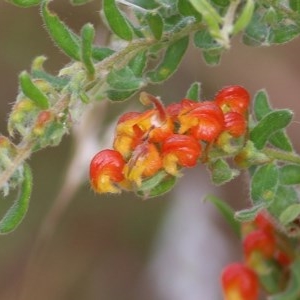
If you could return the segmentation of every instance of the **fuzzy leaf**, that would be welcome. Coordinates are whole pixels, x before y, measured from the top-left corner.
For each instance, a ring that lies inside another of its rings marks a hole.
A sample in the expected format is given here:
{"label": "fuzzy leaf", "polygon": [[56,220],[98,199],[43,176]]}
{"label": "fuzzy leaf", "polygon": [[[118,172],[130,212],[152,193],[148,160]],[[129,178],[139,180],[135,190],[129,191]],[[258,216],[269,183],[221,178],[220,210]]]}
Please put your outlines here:
{"label": "fuzzy leaf", "polygon": [[148,24],[155,38],[155,39],[160,40],[162,36],[164,24],[162,17],[157,13],[155,13],[149,12],[148,14],[147,12],[146,19]]}
{"label": "fuzzy leaf", "polygon": [[131,90],[127,91],[115,90],[111,89],[106,92],[107,97],[112,101],[123,101],[129,98],[137,92],[137,90]]}
{"label": "fuzzy leaf", "polygon": [[176,177],[172,176],[171,176],[164,171],[161,171],[151,178],[143,181],[142,186],[138,189],[137,194],[143,196],[147,198],[149,197],[153,197],[161,195],[167,192],[172,189],[176,182]]}
{"label": "fuzzy leaf", "polygon": [[251,130],[250,134],[250,138],[253,142],[256,148],[260,150],[264,147],[271,135],[273,135],[275,132],[288,126],[291,121],[293,114],[293,112],[289,110],[276,110],[278,111],[273,111],[268,114],[262,118],[260,122]]}
{"label": "fuzzy leaf", "polygon": [[256,169],[251,181],[251,197],[254,205],[258,204],[262,202],[271,203],[274,198],[275,198],[279,180],[279,173],[276,164],[270,163],[260,167]]}
{"label": "fuzzy leaf", "polygon": [[258,204],[253,206],[249,208],[238,211],[235,214],[235,219],[241,222],[246,222],[253,221],[257,215],[261,210],[266,208],[266,203],[260,203]]}
{"label": "fuzzy leaf", "polygon": [[126,18],[118,8],[115,0],[103,0],[103,5],[102,3],[104,14],[105,16],[110,28],[113,32],[115,34],[119,37],[125,40],[130,41],[132,40],[133,36],[133,32],[128,20]]}
{"label": "fuzzy leaf", "polygon": [[188,36],[186,36],[177,41],[173,43],[168,47],[162,60],[155,70],[148,72],[148,76],[150,80],[154,83],[158,83],[166,80],[177,70],[182,59],[187,49],[189,40]]}
{"label": "fuzzy leaf", "polygon": [[81,58],[84,64],[89,75],[93,76],[95,72],[95,70],[94,65],[92,60],[93,48],[92,44],[95,36],[95,30],[92,24],[89,23],[84,25],[81,31],[82,42],[81,43]]}
{"label": "fuzzy leaf", "polygon": [[274,198],[272,202],[268,208],[269,211],[274,217],[279,218],[279,217],[284,210],[291,205],[298,203],[299,203],[297,193],[294,187],[281,185],[279,184]]}
{"label": "fuzzy leaf", "polygon": [[[264,90],[260,90],[255,96],[254,101],[254,110],[256,119],[259,121],[265,116],[272,111],[271,107],[268,100],[268,96],[266,92]],[[274,146],[282,150],[287,151],[293,151],[293,147],[291,142],[284,130],[279,130],[269,137],[269,142]]]}
{"label": "fuzzy leaf", "polygon": [[68,56],[78,61],[80,60],[80,44],[79,37],[72,31],[66,26],[66,24],[62,22],[56,14],[49,11],[47,5],[49,1],[43,1],[41,10],[44,22],[49,33],[51,37],[60,49],[65,52]]}
{"label": "fuzzy leaf", "polygon": [[240,222],[237,221],[234,216],[234,210],[224,201],[213,195],[209,195],[205,197],[205,201],[208,201],[214,204],[219,211],[225,219],[237,236],[240,236]]}
{"label": "fuzzy leaf", "polygon": [[287,225],[295,220],[300,214],[300,203],[296,203],[289,206],[281,213],[279,217],[279,221],[280,221],[282,225]]}
{"label": "fuzzy leaf", "polygon": [[197,82],[194,82],[189,88],[186,95],[186,98],[191,100],[198,101],[196,102],[200,101],[200,95],[201,87],[201,83]]}
{"label": "fuzzy leaf", "polygon": [[117,70],[112,70],[107,77],[107,81],[110,86],[114,89],[124,91],[136,90],[142,87],[143,85],[143,79],[141,78],[136,77],[132,70],[127,66],[127,67]]}
{"label": "fuzzy leaf", "polygon": [[234,179],[239,173],[237,170],[231,169],[228,163],[223,159],[217,159],[217,160],[209,164],[209,166],[211,173],[213,183],[217,185],[221,185]]}
{"label": "fuzzy leaf", "polygon": [[21,7],[25,8],[33,6],[35,6],[39,5],[42,1],[43,0],[7,0],[8,2]]}
{"label": "fuzzy leaf", "polygon": [[202,18],[201,15],[194,7],[189,1],[183,0],[178,0],[177,5],[178,10],[180,14],[187,17],[190,16],[194,16],[197,21],[201,21]]}
{"label": "fuzzy leaf", "polygon": [[280,173],[280,180],[281,184],[286,185],[295,185],[300,184],[300,166],[298,165],[286,165],[279,169]]}
{"label": "fuzzy leaf", "polygon": [[131,70],[136,77],[141,77],[145,68],[147,64],[147,51],[140,51],[134,58],[129,61],[128,65]]}
{"label": "fuzzy leaf", "polygon": [[115,53],[115,51],[109,48],[103,47],[93,47],[92,51],[92,55],[93,59],[98,60],[96,61],[101,61],[106,58]]}
{"label": "fuzzy leaf", "polygon": [[42,109],[46,109],[49,108],[49,102],[47,97],[32,81],[29,75],[26,71],[24,71],[19,75],[20,84],[23,94],[33,101],[36,105]]}
{"label": "fuzzy leaf", "polygon": [[6,234],[14,230],[20,224],[27,212],[32,189],[32,176],[30,168],[26,163],[24,166],[24,178],[20,188],[20,192],[17,198],[13,204],[6,213],[0,221],[0,234]]}

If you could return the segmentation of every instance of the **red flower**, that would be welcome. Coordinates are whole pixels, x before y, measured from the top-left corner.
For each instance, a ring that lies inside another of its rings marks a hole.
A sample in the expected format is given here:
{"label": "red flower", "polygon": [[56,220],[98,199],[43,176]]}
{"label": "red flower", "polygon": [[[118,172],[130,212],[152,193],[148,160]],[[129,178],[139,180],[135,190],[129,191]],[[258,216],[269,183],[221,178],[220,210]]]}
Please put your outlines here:
{"label": "red flower", "polygon": [[221,282],[224,296],[224,300],[257,300],[259,291],[259,284],[258,279],[255,273],[251,269],[244,265],[240,263],[232,263],[224,268],[221,275]]}
{"label": "red flower", "polygon": [[107,149],[108,150],[103,150],[97,153],[93,158],[90,164],[90,178],[91,184],[94,190],[99,193],[103,193],[108,192],[115,193],[119,191],[115,184],[116,183],[121,181],[124,179],[123,170],[125,162],[121,154],[115,150],[111,150]]}
{"label": "red flower", "polygon": [[162,144],[161,150],[163,157],[163,162],[165,170],[170,174],[175,175],[178,173],[177,169],[177,165],[184,167],[192,167],[196,165],[198,160],[201,155],[201,145],[196,139],[191,136],[184,135],[178,134],[173,134],[165,140]]}
{"label": "red flower", "polygon": [[245,118],[240,113],[234,112],[229,112],[224,114],[225,130],[232,136],[236,138],[241,136],[245,134],[246,133],[247,125]]}
{"label": "red flower", "polygon": [[124,169],[124,173],[126,178],[129,182],[133,182],[136,186],[140,186],[142,182],[143,178],[152,176],[160,170],[162,166],[162,159],[160,154],[156,146],[151,143],[145,142],[145,143],[138,145],[134,151],[130,159]]}
{"label": "red flower", "polygon": [[[272,258],[275,252],[276,248],[276,241],[274,236],[272,232],[265,231],[260,229],[258,229],[251,232],[244,238],[243,243],[244,254],[247,260],[252,267],[252,263],[256,264],[257,263],[252,260],[256,260],[255,261],[260,258],[258,257],[265,258]],[[259,257],[256,256],[258,255]]]}
{"label": "red flower", "polygon": [[250,100],[250,96],[247,90],[246,91],[243,87],[236,85],[232,85],[234,86],[229,86],[224,88],[217,93],[215,97],[215,100],[217,104],[221,107],[224,112],[237,112],[241,114],[244,114],[247,110],[249,106]]}
{"label": "red flower", "polygon": [[180,123],[180,127],[179,132],[181,134],[187,133],[189,131],[192,136],[199,140],[210,142],[214,141],[220,134],[224,129],[224,116],[222,111],[214,102],[210,101],[204,101],[206,102],[195,103],[192,108],[187,113],[181,114],[177,117]]}

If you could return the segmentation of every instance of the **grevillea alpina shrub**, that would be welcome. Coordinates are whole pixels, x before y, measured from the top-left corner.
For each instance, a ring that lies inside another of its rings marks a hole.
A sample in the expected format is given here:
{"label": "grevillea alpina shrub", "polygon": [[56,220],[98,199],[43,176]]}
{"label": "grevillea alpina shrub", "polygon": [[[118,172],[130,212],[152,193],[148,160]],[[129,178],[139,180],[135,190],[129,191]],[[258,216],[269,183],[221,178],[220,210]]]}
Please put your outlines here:
{"label": "grevillea alpina shrub", "polygon": [[[0,187],[5,197],[15,187],[20,190],[16,200],[0,221],[0,232],[4,234],[13,231],[20,223],[27,211],[32,188],[32,175],[27,160],[35,152],[49,146],[57,146],[75,123],[79,123],[82,114],[89,107],[100,101],[122,102],[137,94],[145,108],[140,111],[129,111],[122,113],[116,121],[110,149],[101,149],[91,157],[89,177],[92,189],[98,194],[132,192],[144,198],[151,198],[170,191],[175,184],[179,184],[183,168],[195,168],[199,164],[205,164],[214,184],[219,185],[227,183],[242,172],[249,171],[250,208],[235,212],[222,200],[212,196],[207,197],[221,212],[240,238],[244,256],[241,262],[233,263],[224,268],[221,277],[224,300],[254,300],[261,296],[274,300],[300,300],[300,261],[299,257],[300,221],[300,205],[298,192],[300,181],[300,157],[295,151],[285,129],[292,121],[293,113],[290,109],[273,109],[264,89],[251,96],[247,89],[234,83],[217,91],[212,99],[200,99],[200,82],[191,83],[189,90],[171,102],[146,92],[148,84],[164,84],[177,70],[190,43],[199,50],[208,65],[219,65],[223,53],[230,50],[232,38],[239,34],[243,43],[249,46],[269,46],[286,43],[300,35],[300,6],[298,0],[281,1],[259,0],[231,1],[209,0],[107,0],[99,1],[100,14],[113,40],[118,42],[119,48],[113,48],[113,42],[102,46],[95,41],[96,30],[91,23],[85,24],[78,34],[66,25],[52,9],[50,0],[8,0],[13,4],[23,7],[39,6],[45,28],[58,48],[69,57],[70,62],[56,74],[51,74],[44,69],[45,56],[34,58],[30,72],[24,71],[19,75],[19,91],[8,119],[8,137],[0,135]],[[72,5],[83,5],[90,0],[71,0]]]}

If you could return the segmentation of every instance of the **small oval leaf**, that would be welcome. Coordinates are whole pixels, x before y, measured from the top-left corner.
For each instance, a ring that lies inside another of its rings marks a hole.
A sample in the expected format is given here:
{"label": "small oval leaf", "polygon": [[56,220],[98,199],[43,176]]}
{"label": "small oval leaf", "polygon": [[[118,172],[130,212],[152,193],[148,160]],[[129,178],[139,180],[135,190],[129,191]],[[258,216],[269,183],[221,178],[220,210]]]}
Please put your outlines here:
{"label": "small oval leaf", "polygon": [[201,87],[201,83],[197,82],[194,82],[189,88],[186,94],[186,98],[195,101],[200,101],[200,95]]}
{"label": "small oval leaf", "polygon": [[250,138],[253,142],[256,148],[260,150],[264,147],[268,140],[270,136],[274,134],[275,132],[288,126],[291,121],[293,114],[293,112],[289,110],[278,110],[271,112],[261,119],[261,121],[251,130],[250,134]]}
{"label": "small oval leaf", "polygon": [[81,45],[81,57],[84,64],[89,75],[93,76],[95,72],[95,70],[94,65],[92,60],[93,48],[92,44],[95,36],[95,30],[92,24],[89,23],[84,25],[81,31],[82,42]]}
{"label": "small oval leaf", "polygon": [[110,28],[113,32],[115,34],[119,37],[125,40],[130,41],[132,40],[133,36],[133,32],[128,20],[126,18],[119,9],[116,4],[116,0],[103,0],[103,11],[107,21]]}
{"label": "small oval leaf", "polygon": [[162,36],[164,24],[162,17],[157,13],[148,12],[146,16],[146,19],[150,29],[154,36],[156,40],[160,40]]}
{"label": "small oval leaf", "polygon": [[24,178],[20,188],[20,193],[18,197],[3,217],[0,222],[0,234],[6,234],[12,231],[20,224],[27,212],[32,189],[32,176],[30,168],[27,164],[24,164]]}
{"label": "small oval leaf", "polygon": [[280,179],[280,183],[284,185],[293,185],[300,184],[300,166],[298,165],[286,165],[279,169]]}
{"label": "small oval leaf", "polygon": [[52,38],[59,48],[63,51],[70,57],[80,62],[80,44],[79,37],[66,26],[66,24],[61,21],[57,15],[49,11],[47,5],[49,1],[44,1],[42,4],[42,8],[41,10],[44,22],[49,33]]}
{"label": "small oval leaf", "polygon": [[217,160],[209,164],[209,168],[211,172],[211,175],[213,183],[217,185],[221,185],[232,180],[233,179],[239,174],[238,170],[232,169],[226,161],[227,160],[221,159],[217,159]]}
{"label": "small oval leaf", "polygon": [[287,225],[295,220],[300,214],[300,203],[296,203],[289,206],[281,213],[279,217],[279,221],[280,221],[282,225]]}
{"label": "small oval leaf", "polygon": [[36,105],[42,109],[48,109],[49,107],[49,102],[47,97],[32,81],[29,75],[26,71],[24,71],[20,74],[19,78],[20,82],[20,86],[25,96],[26,96],[33,101]]}
{"label": "small oval leaf", "polygon": [[154,83],[158,83],[166,80],[177,70],[182,59],[187,49],[189,40],[188,36],[186,36],[177,41],[176,41],[168,47],[162,60],[155,70],[149,72],[147,75],[152,82]]}
{"label": "small oval leaf", "polygon": [[7,0],[8,2],[21,7],[25,8],[33,6],[35,6],[39,5],[42,1],[43,0]]}
{"label": "small oval leaf", "polygon": [[270,163],[260,167],[256,169],[255,173],[253,175],[251,182],[251,196],[252,200],[255,205],[264,202],[270,203],[276,195],[279,179],[279,174],[276,164]]}

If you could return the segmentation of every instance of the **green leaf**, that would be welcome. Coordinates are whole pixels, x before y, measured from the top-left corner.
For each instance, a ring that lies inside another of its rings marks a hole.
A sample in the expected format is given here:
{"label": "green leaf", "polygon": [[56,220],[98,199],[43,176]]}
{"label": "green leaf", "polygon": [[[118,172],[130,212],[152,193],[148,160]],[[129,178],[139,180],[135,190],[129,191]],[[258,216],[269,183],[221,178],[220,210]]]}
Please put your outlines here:
{"label": "green leaf", "polygon": [[209,170],[210,168],[213,183],[217,185],[221,185],[232,180],[233,179],[239,174],[238,170],[232,169],[230,167],[226,160],[222,159],[217,159],[217,160],[210,163],[209,166]]}
{"label": "green leaf", "polygon": [[212,66],[217,65],[220,61],[221,56],[223,51],[223,47],[220,46],[206,29],[202,29],[202,30],[197,31],[194,36],[194,42],[195,46],[203,50],[202,54],[204,59],[207,64]]}
{"label": "green leaf", "polygon": [[254,10],[255,6],[255,1],[253,0],[247,0],[247,1],[241,13],[234,24],[232,32],[233,35],[237,34],[245,28],[246,28],[249,23],[250,22],[253,15]]}
{"label": "green leaf", "polygon": [[298,165],[285,165],[279,169],[280,181],[281,184],[286,185],[293,185],[300,184],[300,166]]}
{"label": "green leaf", "polygon": [[289,281],[287,286],[285,290],[281,293],[276,295],[270,296],[269,297],[270,300],[297,300],[299,299],[300,289],[300,260],[298,256],[292,264],[289,276]]}
{"label": "green leaf", "polygon": [[109,48],[105,47],[93,47],[92,50],[92,55],[93,59],[98,60],[96,61],[101,61],[106,58],[110,56],[115,53],[115,51]]}
{"label": "green leaf", "polygon": [[215,66],[219,64],[220,62],[221,56],[223,51],[221,47],[220,49],[215,49],[203,51],[203,58],[207,65],[211,66]]}
{"label": "green leaf", "polygon": [[92,24],[89,23],[84,25],[81,31],[82,42],[81,43],[81,58],[84,64],[89,75],[93,76],[95,72],[94,64],[93,63],[92,58],[93,48],[92,44],[95,36],[95,30]]}
{"label": "green leaf", "polygon": [[287,225],[295,220],[300,214],[300,203],[296,203],[289,206],[281,213],[279,217],[279,221],[280,221],[282,225]]}
{"label": "green leaf", "polygon": [[74,5],[82,5],[92,1],[94,0],[71,0],[71,4]]}
{"label": "green leaf", "polygon": [[209,195],[205,197],[205,201],[208,201],[214,204],[219,211],[223,216],[227,222],[230,226],[237,236],[240,236],[240,223],[236,220],[234,216],[234,212],[232,208],[225,202],[217,197],[213,195]]}
{"label": "green leaf", "polygon": [[43,0],[7,0],[8,2],[21,7],[25,8],[33,6],[35,6],[39,5],[42,1]]}
{"label": "green leaf", "polygon": [[119,9],[116,4],[116,0],[103,0],[103,1],[102,5],[104,14],[110,28],[113,32],[115,34],[119,37],[125,40],[130,41],[131,41],[133,37],[133,33],[132,28],[128,21]]}
{"label": "green leaf", "polygon": [[296,192],[294,187],[281,185],[279,183],[277,190],[276,189],[276,194],[271,204],[268,208],[268,210],[274,217],[279,218],[279,217],[284,210],[291,205],[299,202],[297,192]]}
{"label": "green leaf", "polygon": [[278,111],[273,111],[268,114],[262,118],[260,122],[251,130],[250,134],[250,138],[253,142],[256,148],[260,150],[264,147],[271,135],[273,135],[275,132],[288,126],[291,121],[293,114],[293,112],[289,110],[276,110]]}
{"label": "green leaf", "polygon": [[29,75],[26,71],[24,71],[20,74],[19,78],[20,82],[20,86],[24,95],[31,99],[36,105],[42,109],[46,109],[49,108],[49,102],[47,97],[32,81]]}
{"label": "green leaf", "polygon": [[290,25],[279,26],[270,31],[268,38],[269,43],[274,44],[282,44],[287,42],[295,38],[300,34],[299,28],[300,27],[293,24],[288,24]]}
{"label": "green leaf", "polygon": [[106,92],[107,97],[112,101],[123,101],[129,98],[134,95],[137,91],[138,90],[133,90],[125,91],[115,90],[111,89]]}
{"label": "green leaf", "polygon": [[215,40],[211,35],[207,29],[202,29],[198,31],[197,31],[194,36],[194,42],[195,46],[201,49],[207,50],[216,49],[222,49],[222,48]]}
{"label": "green leaf", "polygon": [[254,205],[258,204],[262,202],[265,203],[265,202],[269,203],[272,202],[276,195],[279,179],[279,174],[277,166],[273,163],[269,163],[260,167],[256,169],[251,181],[251,197]]}
{"label": "green leaf", "polygon": [[[254,102],[254,110],[256,119],[259,121],[270,112],[272,111],[271,107],[268,100],[268,96],[266,92],[267,91],[261,90],[255,95]],[[272,145],[282,150],[287,151],[292,151],[293,149],[292,143],[287,135],[284,130],[279,130],[272,135],[270,136],[269,141]]]}
{"label": "green leaf", "polygon": [[210,3],[209,1],[205,0],[189,0],[189,1],[199,13],[200,13],[207,24],[210,32],[211,32],[213,36],[221,34],[220,33],[219,23],[221,25],[223,21],[222,18],[217,11]]}
{"label": "green leaf", "polygon": [[178,10],[180,14],[187,17],[190,16],[194,16],[197,21],[201,21],[202,18],[201,15],[194,7],[189,1],[185,0],[178,0],[177,5]]}
{"label": "green leaf", "polygon": [[14,230],[20,224],[27,212],[32,189],[32,176],[30,168],[27,164],[24,164],[24,178],[20,188],[20,192],[17,198],[13,204],[6,213],[0,221],[0,234],[5,234],[10,232]]}
{"label": "green leaf", "polygon": [[298,13],[300,13],[300,0],[289,0],[289,4],[290,8]]}
{"label": "green leaf", "polygon": [[188,36],[186,36],[178,40],[173,43],[168,47],[162,60],[155,70],[148,72],[148,76],[150,80],[154,83],[158,83],[166,80],[177,70],[182,59],[187,49],[189,40]]}
{"label": "green leaf", "polygon": [[123,68],[118,70],[113,69],[109,74],[107,77],[107,81],[111,88],[118,90],[124,91],[128,91],[140,89],[144,84],[144,80],[141,78],[136,77],[132,70],[131,70],[129,66],[127,66]]}
{"label": "green leaf", "polygon": [[185,98],[196,101],[200,101],[200,95],[201,87],[201,83],[199,82],[194,82],[189,88],[186,94]]}
{"label": "green leaf", "polygon": [[217,5],[221,7],[227,7],[229,5],[230,1],[228,0],[211,0],[211,2],[212,2],[216,5]]}
{"label": "green leaf", "polygon": [[268,37],[270,30],[269,26],[263,21],[263,17],[261,15],[258,11],[255,11],[250,22],[246,28],[244,32],[243,38],[243,42],[247,45],[252,46],[256,46],[269,45],[268,38]]}
{"label": "green leaf", "polygon": [[153,12],[150,12],[146,14],[146,19],[151,31],[153,34],[155,38],[155,39],[160,40],[162,36],[164,24],[162,17],[157,13]]}
{"label": "green leaf", "polygon": [[138,189],[137,194],[146,197],[146,198],[151,197],[155,197],[163,194],[171,190],[175,184],[177,179],[175,176],[171,176],[164,171],[161,171],[149,179],[145,180],[142,182],[142,186]]}
{"label": "green leaf", "polygon": [[47,29],[50,35],[59,48],[69,56],[75,60],[80,61],[80,44],[79,37],[73,32],[61,21],[57,15],[49,11],[47,5],[50,1],[44,1],[42,4],[42,10],[41,10],[44,22]]}
{"label": "green leaf", "polygon": [[250,208],[244,209],[236,212],[234,216],[236,220],[237,220],[240,222],[246,222],[253,221],[259,212],[267,207],[266,203],[260,203],[256,205],[255,205]]}
{"label": "green leaf", "polygon": [[147,51],[140,51],[134,58],[129,61],[128,65],[131,70],[136,77],[141,77],[145,68],[147,64]]}

